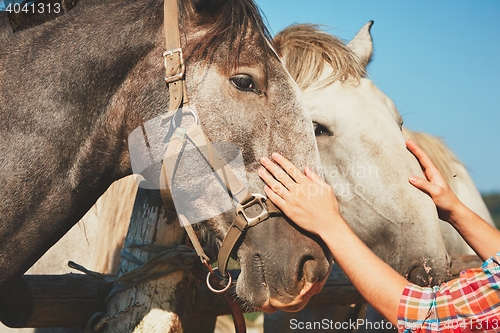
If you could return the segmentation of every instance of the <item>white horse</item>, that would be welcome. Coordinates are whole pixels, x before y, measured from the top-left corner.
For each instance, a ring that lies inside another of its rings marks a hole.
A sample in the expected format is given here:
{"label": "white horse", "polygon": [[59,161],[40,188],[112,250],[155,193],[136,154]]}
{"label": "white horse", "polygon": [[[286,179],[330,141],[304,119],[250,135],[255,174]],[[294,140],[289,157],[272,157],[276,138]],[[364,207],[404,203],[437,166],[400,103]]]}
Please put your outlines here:
{"label": "white horse", "polygon": [[[421,171],[417,161],[405,148],[405,139],[411,137],[425,150],[447,178],[452,188],[462,201],[483,218],[493,224],[491,217],[478,191],[463,165],[439,139],[426,134],[414,133],[402,127],[402,118],[391,99],[379,90],[366,76],[366,67],[371,58],[373,46],[370,30],[373,22],[369,22],[359,31],[351,42],[345,45],[335,37],[322,31],[311,25],[294,25],[279,33],[275,38],[279,51],[284,59],[287,67],[303,92],[305,105],[309,111],[315,126],[318,145],[327,182],[334,187],[343,216],[355,231],[374,252],[402,274],[411,278],[413,273],[403,268],[400,256],[408,247],[413,248],[418,239],[413,236],[409,237],[407,233],[427,219],[432,221],[425,226],[434,226],[422,232],[419,238],[431,237],[440,232],[435,227],[439,225],[448,251],[450,255],[471,253],[470,248],[447,222],[437,222],[436,209],[430,199],[408,184],[407,177]],[[355,315],[352,307],[307,308],[302,311],[304,315],[278,313],[265,316],[265,332],[302,332],[290,325],[292,319],[300,321],[320,321],[325,318],[341,322]],[[421,279],[419,283],[433,285],[440,281]],[[311,333],[316,330],[304,330]]]}
{"label": "white horse", "polygon": [[[335,136],[326,135],[334,130],[323,121],[334,117],[327,112],[322,113],[320,108],[311,103],[318,88],[313,84],[307,87],[302,86],[305,99],[310,102],[305,106],[310,106],[316,125],[317,140],[320,145],[325,170],[329,181],[336,186],[337,193],[344,207],[343,216],[350,215],[348,220],[360,223],[371,220],[383,221],[380,225],[361,225],[356,229],[365,235],[374,235],[371,239],[372,248],[377,248],[380,252],[386,248],[397,247],[401,254],[408,242],[414,243],[415,248],[419,243],[411,239],[404,243],[400,243],[396,238],[400,236],[401,228],[405,227],[404,223],[409,223],[409,234],[417,235],[427,228],[433,230],[433,236],[440,233],[435,227],[436,217],[432,203],[413,189],[406,181],[407,175],[399,173],[398,180],[399,184],[403,183],[406,187],[400,196],[405,196],[404,191],[410,191],[406,198],[414,198],[414,203],[406,206],[414,210],[400,221],[396,218],[402,214],[406,214],[405,210],[391,211],[387,207],[398,206],[391,201],[397,201],[398,197],[394,196],[384,201],[369,202],[373,197],[365,196],[375,188],[360,181],[383,177],[387,180],[387,171],[389,171],[389,179],[396,177],[398,173],[391,174],[390,170],[382,170],[381,159],[364,161],[363,158],[372,156],[368,151],[361,155],[359,150],[355,151],[349,144],[349,140],[353,139],[357,134],[357,130],[363,131],[361,124],[354,126],[352,131],[345,130],[349,124],[335,130]],[[95,206],[94,211],[89,213],[83,221],[87,226],[87,237],[82,228],[76,229],[74,233],[82,240],[69,240],[68,243],[86,247],[91,243],[96,244],[99,240],[91,236],[92,223],[96,216],[105,221],[114,216],[123,216],[122,220],[128,221],[129,211],[123,211],[117,215],[114,211],[116,205],[109,205],[109,199],[118,197],[133,199],[135,184],[134,180],[130,179],[118,183],[110,189],[111,193],[107,192],[106,204],[101,201]],[[104,258],[114,258],[114,250],[110,243],[119,245],[123,240],[126,230],[118,231],[114,230],[100,231],[108,237],[100,239],[106,242],[97,247],[99,255],[92,259],[87,249],[78,256],[68,256],[59,262],[64,263],[71,259],[88,265],[91,269],[106,272],[113,272],[111,260],[100,260]],[[409,264],[400,258],[385,253],[385,260],[389,261],[391,256],[396,260],[390,260],[394,267],[416,279],[426,282],[430,282],[428,276],[424,276],[417,266],[422,263],[421,258],[425,260],[432,256],[432,252],[439,251],[439,242],[436,242],[436,248],[428,250],[430,255],[417,258]],[[340,88],[347,87],[353,98],[357,97],[354,93],[366,85],[369,91],[374,88],[364,81],[358,83],[345,72],[341,77]],[[393,130],[391,123],[396,124],[395,128],[399,131],[396,120],[400,119],[395,108],[386,107],[376,111],[370,116],[375,117],[384,112],[392,118],[383,123]],[[346,149],[343,156],[347,159],[342,163],[337,160],[326,159],[331,149],[330,145],[339,145]],[[418,165],[406,150],[398,148],[393,156],[403,155],[402,157],[415,173],[419,170]],[[43,266],[44,261],[53,265],[55,259],[48,254],[29,273],[35,273],[40,271],[54,273],[54,270]],[[377,98],[383,97],[382,105],[394,106],[389,99],[375,88],[374,91]],[[354,70],[355,76],[364,76],[364,68],[360,66]],[[108,228],[123,225],[127,227],[128,223],[105,223]],[[384,236],[393,238],[388,240],[388,244],[379,241]],[[360,212],[356,204],[364,206],[366,213]],[[382,188],[375,197],[384,194],[387,188]],[[127,203],[121,203],[125,210],[133,205]],[[340,100],[347,95],[338,94],[334,96]],[[422,220],[422,216],[431,215],[433,218]],[[378,153],[383,147],[372,146]],[[389,230],[392,225],[397,226],[394,231]],[[57,249],[53,249],[52,254],[57,255]],[[90,259],[87,263],[83,261],[84,257]],[[302,79],[296,78],[300,85]],[[441,267],[446,260],[442,258]],[[324,66],[324,71],[328,71],[328,67]],[[413,219],[419,223],[413,225]],[[355,42],[352,47],[358,47]],[[329,82],[332,86],[337,83]],[[293,75],[294,70],[289,67]],[[63,269],[60,273],[68,271]],[[344,125],[333,123],[337,126]],[[128,194],[123,194],[124,189]],[[374,143],[380,143],[376,139]],[[401,138],[399,145],[403,142]]]}

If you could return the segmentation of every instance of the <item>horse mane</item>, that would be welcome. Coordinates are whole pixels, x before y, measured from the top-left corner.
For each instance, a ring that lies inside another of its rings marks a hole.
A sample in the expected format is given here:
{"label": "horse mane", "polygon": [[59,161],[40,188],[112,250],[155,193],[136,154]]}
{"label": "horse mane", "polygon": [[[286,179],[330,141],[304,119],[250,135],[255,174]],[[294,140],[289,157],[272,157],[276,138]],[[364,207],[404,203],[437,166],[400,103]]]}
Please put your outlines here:
{"label": "horse mane", "polygon": [[[224,1],[214,0],[178,0],[180,15],[181,20],[195,13],[198,20],[197,24],[208,26],[208,32],[189,42],[184,52],[186,60],[190,58],[204,60],[211,62],[216,50],[224,44],[228,46],[227,70],[232,66],[237,66],[240,51],[245,42],[245,38],[251,33],[259,33],[268,41],[262,44],[264,52],[263,60],[274,54],[274,43],[268,28],[265,23],[260,9],[253,0],[228,0]],[[79,3],[74,9],[89,9],[109,3],[122,4],[132,4],[133,1],[114,0],[110,1],[96,0],[75,0]],[[51,20],[56,17],[44,18],[29,17],[20,12],[18,20],[22,20],[24,25],[21,29],[39,25]],[[163,1],[153,0],[146,1],[147,4],[143,12],[160,5]],[[61,16],[65,15],[69,18],[79,10],[69,9],[62,11]],[[0,24],[8,26],[7,14],[0,17]],[[0,37],[4,34],[0,30]]]}
{"label": "horse mane", "polygon": [[[456,176],[464,177],[468,176],[463,174],[466,169],[462,162],[457,157],[446,145],[441,138],[426,133],[418,132],[414,132],[404,127],[403,128],[403,133],[406,139],[410,138],[420,147],[425,151],[447,182],[448,184],[452,184],[453,180]],[[458,164],[464,166],[464,168],[454,168],[453,166]]]}
{"label": "horse mane", "polygon": [[322,83],[322,87],[329,85],[338,80],[342,82],[351,81],[356,83],[367,74],[364,67],[358,63],[357,58],[351,49],[336,37],[319,29],[319,25],[309,24],[295,24],[286,28],[275,36],[274,41],[278,52],[285,62],[286,67],[302,91],[318,81],[326,62],[334,69],[329,78]]}
{"label": "horse mane", "polygon": [[181,18],[195,12],[201,15],[197,23],[205,25],[209,28],[207,32],[191,42],[186,51],[188,58],[205,59],[210,62],[216,50],[224,44],[228,46],[227,71],[232,67],[236,67],[238,63],[238,57],[248,35],[256,32],[261,34],[264,39],[268,41],[262,44],[264,50],[263,59],[267,59],[270,55],[274,54],[273,48],[274,43],[268,28],[265,23],[260,9],[253,0],[233,0],[219,1],[215,0],[209,1],[192,1],[178,0],[180,8]]}

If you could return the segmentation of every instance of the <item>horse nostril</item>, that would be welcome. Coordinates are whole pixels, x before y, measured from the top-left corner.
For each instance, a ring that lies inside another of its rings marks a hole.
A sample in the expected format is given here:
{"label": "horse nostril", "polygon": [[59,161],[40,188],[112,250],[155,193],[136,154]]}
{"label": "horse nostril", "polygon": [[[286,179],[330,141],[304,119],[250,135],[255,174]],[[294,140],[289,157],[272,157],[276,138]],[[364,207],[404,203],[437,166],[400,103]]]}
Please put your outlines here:
{"label": "horse nostril", "polygon": [[448,267],[451,271],[452,265],[452,259],[451,257],[447,252],[446,256],[446,260],[448,264]]}
{"label": "horse nostril", "polygon": [[410,265],[406,275],[407,280],[420,286],[426,287],[430,287],[435,286],[447,281],[451,278],[451,257],[447,254],[444,261],[437,261],[433,259],[429,258],[421,258],[415,261]]}
{"label": "horse nostril", "polygon": [[318,273],[314,272],[318,265],[315,264],[315,258],[311,255],[306,255],[301,258],[298,269],[297,280],[300,281],[304,279],[304,277],[306,281],[311,281],[317,274]]}
{"label": "horse nostril", "polygon": [[415,266],[411,268],[411,269],[407,274],[406,279],[410,282],[419,285],[421,285],[420,281],[418,281],[419,279],[419,271],[418,266]]}
{"label": "horse nostril", "polygon": [[412,265],[407,275],[407,280],[411,282],[420,286],[429,287],[434,285],[438,282],[434,281],[434,277],[435,273],[430,261],[425,259],[421,259],[420,261]]}
{"label": "horse nostril", "polygon": [[432,282],[432,276],[428,275],[423,266],[419,265],[421,266],[416,266],[411,269],[407,276],[407,280],[411,282],[420,286],[427,287],[431,286]]}

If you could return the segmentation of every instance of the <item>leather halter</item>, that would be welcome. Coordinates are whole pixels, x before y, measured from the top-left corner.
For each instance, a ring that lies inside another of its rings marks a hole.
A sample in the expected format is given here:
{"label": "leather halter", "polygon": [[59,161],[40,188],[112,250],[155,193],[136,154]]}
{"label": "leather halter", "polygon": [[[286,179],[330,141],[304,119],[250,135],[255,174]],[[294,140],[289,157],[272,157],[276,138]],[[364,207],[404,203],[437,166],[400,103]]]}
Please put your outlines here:
{"label": "leather halter", "polygon": [[[224,181],[227,188],[236,202],[236,217],[224,239],[218,255],[218,264],[221,277],[228,277],[229,281],[224,289],[216,289],[211,286],[210,277],[214,272],[210,264],[210,260],[202,248],[190,222],[184,215],[178,214],[180,222],[184,227],[201,261],[209,270],[207,277],[207,286],[215,293],[224,293],[229,289],[231,282],[231,276],[227,271],[227,263],[235,245],[244,231],[269,218],[269,214],[280,212],[278,208],[261,194],[250,194],[245,184],[239,181],[223,157],[219,154],[210,141],[205,135],[199,125],[194,111],[190,110],[185,81],[185,68],[180,41],[177,0],[164,0],[164,6],[165,18],[164,22],[166,50],[163,54],[166,72],[165,81],[168,86],[170,98],[168,112],[163,118],[171,118],[174,125],[174,117],[178,112],[186,114],[187,109],[195,118],[195,122],[186,128],[176,126],[174,133],[168,144],[162,164],[161,183],[166,185],[167,190],[162,191],[162,197],[167,208],[173,208],[173,201],[169,190],[176,162],[188,138],[205,158],[214,172]],[[256,217],[248,217],[244,210],[255,205],[260,205],[261,211]]]}

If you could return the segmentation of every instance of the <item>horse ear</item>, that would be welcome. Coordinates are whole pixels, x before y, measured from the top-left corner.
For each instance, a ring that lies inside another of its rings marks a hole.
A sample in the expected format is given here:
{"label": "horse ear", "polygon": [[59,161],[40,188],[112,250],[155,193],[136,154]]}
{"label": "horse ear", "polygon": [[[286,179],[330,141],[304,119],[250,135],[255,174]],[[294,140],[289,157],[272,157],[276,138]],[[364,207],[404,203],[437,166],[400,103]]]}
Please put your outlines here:
{"label": "horse ear", "polygon": [[365,69],[371,58],[373,51],[373,43],[371,35],[370,30],[374,22],[375,21],[370,21],[364,25],[358,32],[352,40],[347,45],[354,53],[359,59],[361,65],[362,65]]}

